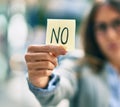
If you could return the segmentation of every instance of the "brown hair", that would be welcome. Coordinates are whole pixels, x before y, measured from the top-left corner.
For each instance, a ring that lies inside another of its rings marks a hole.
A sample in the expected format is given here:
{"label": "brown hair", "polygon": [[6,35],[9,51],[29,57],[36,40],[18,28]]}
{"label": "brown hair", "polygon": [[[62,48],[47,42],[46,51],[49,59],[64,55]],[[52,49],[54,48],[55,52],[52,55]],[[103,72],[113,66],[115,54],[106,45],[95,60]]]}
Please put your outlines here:
{"label": "brown hair", "polygon": [[100,7],[104,5],[108,5],[112,7],[117,11],[120,12],[120,1],[118,0],[110,0],[103,2],[99,2],[95,3],[91,11],[87,20],[86,24],[82,33],[83,37],[82,40],[83,38],[83,46],[85,54],[85,58],[84,56],[85,62],[87,62],[96,72],[96,70],[99,71],[101,70],[104,64],[107,59],[106,58],[100,49],[95,39],[94,25],[95,23],[94,21],[97,13]]}

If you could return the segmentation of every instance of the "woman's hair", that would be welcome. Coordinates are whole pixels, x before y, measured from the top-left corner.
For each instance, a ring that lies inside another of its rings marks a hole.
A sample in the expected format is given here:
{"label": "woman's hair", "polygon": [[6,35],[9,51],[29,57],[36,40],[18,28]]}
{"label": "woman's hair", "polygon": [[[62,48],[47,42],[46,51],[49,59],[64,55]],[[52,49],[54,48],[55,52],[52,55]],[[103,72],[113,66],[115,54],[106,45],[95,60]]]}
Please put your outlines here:
{"label": "woman's hair", "polygon": [[83,37],[82,40],[83,38],[83,46],[85,54],[85,62],[86,62],[93,68],[94,68],[95,71],[100,71],[102,68],[106,60],[107,60],[105,56],[100,49],[96,41],[95,36],[94,26],[95,22],[95,18],[97,13],[101,6],[105,5],[109,5],[110,6],[120,13],[120,0],[107,0],[109,1],[99,2],[95,3],[90,13],[86,23],[84,27],[84,29],[82,33]]}

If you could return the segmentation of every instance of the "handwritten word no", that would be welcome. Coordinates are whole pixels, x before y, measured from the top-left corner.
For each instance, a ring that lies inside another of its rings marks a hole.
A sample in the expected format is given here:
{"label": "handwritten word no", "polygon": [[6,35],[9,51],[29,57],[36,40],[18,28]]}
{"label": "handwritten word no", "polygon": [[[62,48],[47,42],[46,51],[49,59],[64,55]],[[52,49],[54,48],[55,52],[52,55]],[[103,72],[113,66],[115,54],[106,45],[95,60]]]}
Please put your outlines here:
{"label": "handwritten word no", "polygon": [[[57,43],[61,42],[63,44],[67,44],[69,35],[69,29],[66,27],[65,26],[62,30],[61,28],[60,26],[57,32],[56,33],[54,28],[53,27],[52,31],[50,44],[51,43],[53,42],[53,37],[55,37],[56,43]],[[65,35],[65,34],[66,34],[67,35]],[[66,36],[66,39],[65,37]]]}

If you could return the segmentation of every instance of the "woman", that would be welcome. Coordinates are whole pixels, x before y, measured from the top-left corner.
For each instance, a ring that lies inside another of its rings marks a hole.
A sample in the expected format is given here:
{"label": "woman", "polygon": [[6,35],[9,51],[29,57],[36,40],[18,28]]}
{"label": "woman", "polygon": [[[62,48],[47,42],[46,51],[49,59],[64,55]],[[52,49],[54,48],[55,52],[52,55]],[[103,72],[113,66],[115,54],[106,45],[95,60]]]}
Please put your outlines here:
{"label": "woman", "polygon": [[[49,107],[53,106],[57,104],[64,98],[70,99],[70,106],[73,107],[120,107],[120,77],[119,79],[120,71],[120,0],[116,1],[110,1],[98,3],[94,5],[89,17],[84,31],[83,37],[84,45],[83,43],[85,55],[84,60],[80,61],[83,63],[76,63],[79,58],[70,54],[66,55],[58,66],[57,65],[57,57],[60,55],[65,55],[67,51],[61,46],[48,46],[50,45],[42,46],[31,46],[28,48],[28,52],[25,56],[26,61],[28,69],[28,81],[30,89],[35,95],[38,100],[39,100],[41,104]],[[78,55],[79,53],[74,52]]]}

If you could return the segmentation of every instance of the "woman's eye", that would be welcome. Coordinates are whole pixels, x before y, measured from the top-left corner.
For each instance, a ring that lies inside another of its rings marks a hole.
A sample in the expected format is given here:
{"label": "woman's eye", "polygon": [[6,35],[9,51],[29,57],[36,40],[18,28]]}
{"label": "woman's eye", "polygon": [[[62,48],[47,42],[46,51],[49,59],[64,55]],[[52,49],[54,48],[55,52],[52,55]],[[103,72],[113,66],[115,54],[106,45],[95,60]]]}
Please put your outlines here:
{"label": "woman's eye", "polygon": [[112,25],[115,29],[116,28],[120,27],[120,19],[116,19],[118,20],[113,21]]}
{"label": "woman's eye", "polygon": [[100,31],[105,32],[107,29],[107,25],[103,23],[101,25],[100,23],[97,27],[97,30]]}

